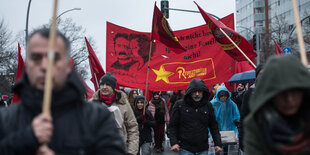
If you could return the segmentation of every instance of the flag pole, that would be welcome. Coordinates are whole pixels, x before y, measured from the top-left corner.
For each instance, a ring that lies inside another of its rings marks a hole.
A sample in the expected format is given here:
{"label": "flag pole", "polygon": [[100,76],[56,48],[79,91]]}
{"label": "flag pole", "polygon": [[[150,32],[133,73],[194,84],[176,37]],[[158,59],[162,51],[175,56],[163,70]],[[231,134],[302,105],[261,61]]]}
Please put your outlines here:
{"label": "flag pole", "polygon": [[45,115],[46,114],[50,115],[51,111],[50,110],[51,103],[52,87],[52,75],[54,64],[55,51],[56,33],[56,20],[57,10],[58,0],[54,0],[54,4],[53,13],[52,22],[50,30],[50,34],[48,46],[49,51],[48,54],[48,64],[46,76],[45,80],[44,93],[43,103],[42,107],[42,111]]}
{"label": "flag pole", "polygon": [[223,28],[219,28],[222,33],[229,39],[232,44],[233,42],[233,44],[241,53],[250,63],[255,69],[256,67],[256,66],[245,54],[238,46],[239,45],[236,45],[234,41],[225,33],[226,32],[221,29]]}
{"label": "flag pole", "polygon": [[[97,86],[98,90],[99,89],[99,85],[98,80],[95,72],[94,74]],[[96,91],[97,91],[97,90],[96,89]]]}
{"label": "flag pole", "polygon": [[153,40],[151,36],[150,46],[149,53],[148,61],[147,74],[146,82],[145,97],[143,111],[143,115],[145,115],[146,107],[146,101],[147,100],[146,96],[147,98],[148,86],[149,73],[150,65],[151,52],[152,48],[152,40]]}
{"label": "flag pole", "polygon": [[300,51],[300,55],[302,63],[307,67],[307,59],[305,49],[304,41],[303,39],[301,27],[299,14],[297,9],[296,0],[292,0],[292,6],[294,14],[295,21],[296,25],[297,35]]}

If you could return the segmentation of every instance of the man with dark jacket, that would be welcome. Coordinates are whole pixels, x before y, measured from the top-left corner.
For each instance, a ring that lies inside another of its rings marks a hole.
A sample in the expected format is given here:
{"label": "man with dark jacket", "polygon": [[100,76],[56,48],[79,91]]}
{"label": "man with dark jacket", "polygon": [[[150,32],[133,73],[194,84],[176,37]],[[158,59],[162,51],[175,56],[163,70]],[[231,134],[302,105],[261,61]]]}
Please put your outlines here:
{"label": "man with dark jacket", "polygon": [[238,107],[239,112],[241,109],[241,108],[243,101],[243,97],[245,93],[246,89],[245,90],[246,83],[239,83],[237,87],[234,91],[231,92],[231,100],[233,100]]}
{"label": "man with dark jacket", "polygon": [[260,78],[263,73],[263,69],[264,65],[263,64],[259,64],[255,69],[256,77],[255,83],[252,85],[250,87],[244,94],[242,103],[240,111],[240,117],[239,134],[238,136],[239,140],[239,148],[242,150],[244,150],[243,144],[244,132],[243,121],[245,118],[250,112],[249,108],[249,104],[250,98],[254,92],[256,83],[258,82]]}
{"label": "man with dark jacket", "polygon": [[51,107],[51,115],[41,114],[43,93],[47,68],[49,33],[49,29],[44,27],[34,31],[29,38],[27,49],[25,66],[25,72],[20,81],[15,85],[14,92],[18,94],[22,99],[21,103],[9,107],[0,111],[0,154],[3,155],[28,155],[40,154],[44,155],[63,154],[125,154],[124,145],[118,133],[112,116],[106,107],[88,103],[82,98],[86,91],[77,74],[72,69],[72,65],[70,61],[70,44],[67,38],[61,33],[57,31],[55,46],[55,57],[54,68],[52,77],[53,83],[53,87]]}
{"label": "man with dark jacket", "polygon": [[188,86],[185,94],[184,98],[176,102],[173,108],[169,127],[171,150],[176,152],[180,152],[180,154],[194,154],[198,153],[202,155],[208,154],[208,147],[209,149],[208,140],[208,130],[209,128],[215,145],[215,152],[222,152],[221,143],[221,139],[217,123],[212,105],[208,101],[210,94],[207,87],[204,82],[200,79],[193,79]]}

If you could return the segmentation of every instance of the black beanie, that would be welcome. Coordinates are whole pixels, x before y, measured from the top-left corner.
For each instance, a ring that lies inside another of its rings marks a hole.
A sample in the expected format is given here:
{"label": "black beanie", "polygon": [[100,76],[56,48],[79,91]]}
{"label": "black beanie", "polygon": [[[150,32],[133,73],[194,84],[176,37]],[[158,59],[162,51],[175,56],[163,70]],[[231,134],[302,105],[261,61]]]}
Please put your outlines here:
{"label": "black beanie", "polygon": [[154,91],[152,92],[153,96],[158,95],[159,95],[159,91]]}
{"label": "black beanie", "polygon": [[255,68],[255,72],[256,76],[257,77],[260,71],[264,68],[264,64],[260,64]]}
{"label": "black beanie", "polygon": [[108,72],[103,76],[101,77],[100,82],[99,84],[101,85],[106,84],[112,87],[113,91],[116,87],[116,81],[117,81],[115,77],[112,73]]}

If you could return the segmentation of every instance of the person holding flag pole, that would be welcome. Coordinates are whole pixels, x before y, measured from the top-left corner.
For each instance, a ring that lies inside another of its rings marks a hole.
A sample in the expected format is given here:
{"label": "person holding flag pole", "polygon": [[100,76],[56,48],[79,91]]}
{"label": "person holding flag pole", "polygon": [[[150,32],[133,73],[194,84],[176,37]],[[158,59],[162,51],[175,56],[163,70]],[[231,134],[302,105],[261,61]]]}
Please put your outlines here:
{"label": "person holding flag pole", "polygon": [[[52,24],[51,28],[43,27],[35,30],[30,34],[28,39],[25,66],[25,71],[20,79],[13,88],[14,93],[20,96],[21,102],[4,109],[0,109],[0,155],[6,155],[13,154],[17,155],[40,154],[44,155],[63,154],[125,154],[125,147],[115,125],[113,117],[107,108],[96,104],[91,104],[84,100],[83,95],[86,91],[77,74],[73,69],[73,65],[70,61],[70,42],[62,33],[56,30],[56,20],[57,0],[55,0]],[[44,100],[42,105],[43,96]]]}

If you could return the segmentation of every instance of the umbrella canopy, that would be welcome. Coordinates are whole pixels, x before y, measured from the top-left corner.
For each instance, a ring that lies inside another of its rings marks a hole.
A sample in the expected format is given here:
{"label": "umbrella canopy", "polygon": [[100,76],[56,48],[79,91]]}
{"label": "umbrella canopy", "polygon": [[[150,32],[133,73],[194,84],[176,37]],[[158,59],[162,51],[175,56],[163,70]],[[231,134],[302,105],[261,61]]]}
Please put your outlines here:
{"label": "umbrella canopy", "polygon": [[234,74],[228,81],[228,82],[233,83],[249,83],[254,82],[256,78],[255,74],[255,70],[250,70],[245,72]]}

